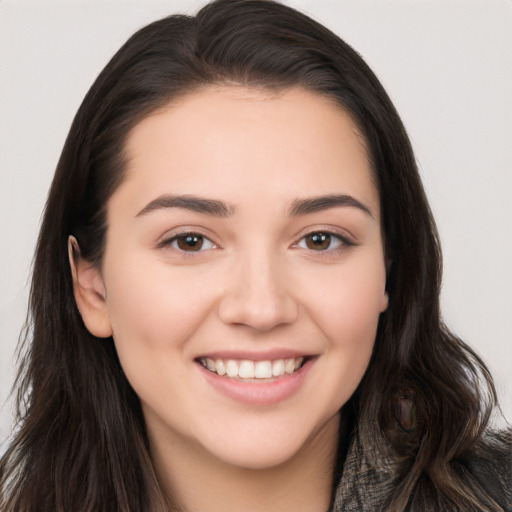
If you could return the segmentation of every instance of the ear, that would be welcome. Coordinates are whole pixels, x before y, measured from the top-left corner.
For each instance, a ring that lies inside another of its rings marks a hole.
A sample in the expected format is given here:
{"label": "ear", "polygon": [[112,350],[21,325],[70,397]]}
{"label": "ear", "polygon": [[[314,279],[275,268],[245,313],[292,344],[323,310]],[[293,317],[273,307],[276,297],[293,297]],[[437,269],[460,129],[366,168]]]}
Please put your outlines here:
{"label": "ear", "polygon": [[97,337],[105,338],[112,336],[112,328],[107,314],[106,301],[106,292],[102,277],[99,269],[81,257],[79,247],[77,241],[74,236],[69,236],[68,241],[68,253],[72,277],[74,294],[75,300],[83,321],[90,333]]}

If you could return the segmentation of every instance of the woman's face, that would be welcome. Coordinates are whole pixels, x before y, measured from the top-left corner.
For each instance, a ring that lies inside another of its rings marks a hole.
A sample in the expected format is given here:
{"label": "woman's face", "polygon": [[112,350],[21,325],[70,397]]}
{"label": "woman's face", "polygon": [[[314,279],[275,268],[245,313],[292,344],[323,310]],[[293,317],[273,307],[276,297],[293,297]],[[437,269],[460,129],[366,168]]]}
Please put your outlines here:
{"label": "woman's face", "polygon": [[107,336],[111,330],[123,370],[141,401],[151,443],[161,449],[175,445],[241,467],[268,468],[289,460],[317,442],[337,421],[337,412],[353,393],[366,370],[373,347],[379,315],[387,306],[385,267],[378,198],[363,141],[349,116],[327,99],[301,89],[290,89],[277,94],[236,86],[218,86],[192,93],[142,121],[134,128],[127,141],[128,175],[109,201],[106,249],[101,271],[91,282],[96,291],[96,317],[80,308],[90,331]]}

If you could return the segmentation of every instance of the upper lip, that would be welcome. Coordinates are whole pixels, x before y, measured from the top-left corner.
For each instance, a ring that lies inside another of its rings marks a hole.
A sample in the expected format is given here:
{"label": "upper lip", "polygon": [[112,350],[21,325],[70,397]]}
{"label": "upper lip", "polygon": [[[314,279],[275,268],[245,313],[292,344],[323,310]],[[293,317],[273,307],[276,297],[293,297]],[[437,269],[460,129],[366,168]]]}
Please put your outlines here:
{"label": "upper lip", "polygon": [[229,351],[217,351],[205,353],[200,355],[195,359],[203,359],[208,358],[214,360],[220,359],[225,360],[244,360],[259,361],[285,359],[289,359],[302,357],[306,358],[315,355],[311,353],[299,351],[294,349],[277,348],[275,349],[260,351],[245,351],[241,350]]}

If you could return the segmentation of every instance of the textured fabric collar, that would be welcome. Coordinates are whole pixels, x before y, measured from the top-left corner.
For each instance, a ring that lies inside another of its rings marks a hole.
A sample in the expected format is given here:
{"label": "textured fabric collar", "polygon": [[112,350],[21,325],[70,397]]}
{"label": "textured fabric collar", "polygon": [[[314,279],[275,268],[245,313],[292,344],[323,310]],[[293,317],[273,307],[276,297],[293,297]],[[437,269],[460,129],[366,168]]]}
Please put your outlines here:
{"label": "textured fabric collar", "polygon": [[348,512],[375,511],[381,509],[394,487],[395,466],[385,454],[380,453],[378,468],[367,455],[367,451],[363,450],[359,432],[356,430],[349,445],[345,458],[341,478],[337,486],[331,512]]}
{"label": "textured fabric collar", "polygon": [[[396,488],[399,461],[388,453],[382,451],[371,435],[363,435],[356,427],[353,431],[344,459],[341,477],[335,490],[330,512],[372,512],[383,510]],[[484,490],[496,503],[490,508],[483,507],[477,510],[497,510],[496,506],[505,512],[512,512],[512,429],[498,433],[487,433],[468,455],[458,462],[459,473],[463,479]],[[449,510],[446,506],[440,507],[435,502],[428,505],[417,503],[411,510]]]}

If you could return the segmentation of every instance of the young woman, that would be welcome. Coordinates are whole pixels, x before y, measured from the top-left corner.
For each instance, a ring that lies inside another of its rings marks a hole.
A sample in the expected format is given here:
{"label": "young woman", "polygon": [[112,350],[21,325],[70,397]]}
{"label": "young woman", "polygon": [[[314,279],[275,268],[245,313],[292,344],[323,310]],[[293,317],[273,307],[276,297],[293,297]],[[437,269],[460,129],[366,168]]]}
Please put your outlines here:
{"label": "young woman", "polygon": [[74,120],[53,181],[38,242],[31,293],[31,326],[18,384],[20,401],[27,404],[15,436],[0,465],[0,507],[2,511],[227,511],[474,510],[497,511],[510,510],[510,434],[491,433],[487,423],[497,400],[491,376],[479,358],[441,323],[439,310],[440,254],[436,232],[405,130],[382,86],[359,56],[334,34],[302,14],[277,3],[260,0],[219,0],[204,7],[195,17],[173,16],[153,23],[132,36],[101,73],[87,95]]}

